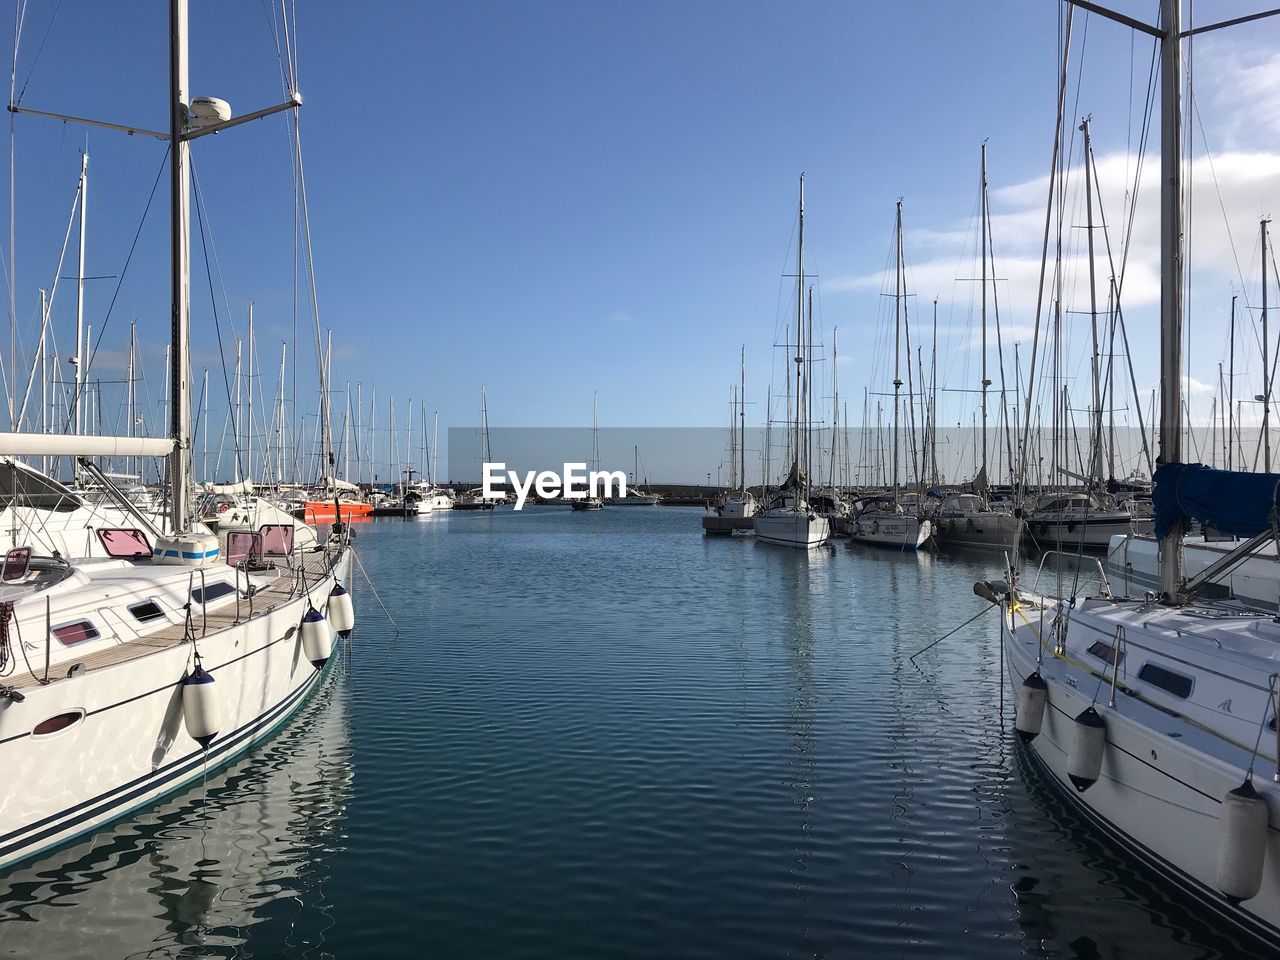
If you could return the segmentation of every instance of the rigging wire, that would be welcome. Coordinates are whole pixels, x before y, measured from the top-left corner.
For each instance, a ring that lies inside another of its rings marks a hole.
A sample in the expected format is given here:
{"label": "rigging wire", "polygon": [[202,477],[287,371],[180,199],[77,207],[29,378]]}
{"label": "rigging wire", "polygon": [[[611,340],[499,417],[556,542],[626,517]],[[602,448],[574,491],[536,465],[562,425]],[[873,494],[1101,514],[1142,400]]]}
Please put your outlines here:
{"label": "rigging wire", "polygon": [[[191,170],[193,183],[196,183],[195,196],[195,205],[205,267],[216,333],[223,380],[229,409],[232,405],[232,392],[228,378],[221,326],[213,283],[213,272],[210,268],[209,257],[209,245],[206,238],[204,205],[195,170],[194,158],[192,158]],[[243,464],[242,453],[237,443],[235,459],[239,476],[243,476]]]}
{"label": "rigging wire", "polygon": [[120,272],[105,316],[87,362],[84,377],[87,381],[89,373],[110,321],[123,283],[129,267],[160,182],[167,167],[170,149],[167,144],[159,168],[124,262]]}

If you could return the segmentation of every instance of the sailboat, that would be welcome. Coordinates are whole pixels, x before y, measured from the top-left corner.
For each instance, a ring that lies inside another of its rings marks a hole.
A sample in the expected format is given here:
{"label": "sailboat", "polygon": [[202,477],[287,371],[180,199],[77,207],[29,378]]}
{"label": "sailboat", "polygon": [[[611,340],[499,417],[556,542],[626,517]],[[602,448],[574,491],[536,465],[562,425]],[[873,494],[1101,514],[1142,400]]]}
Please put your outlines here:
{"label": "sailboat", "polygon": [[[451,510],[468,511],[493,510],[499,502],[505,502],[505,496],[500,499],[485,498],[483,487],[478,487],[466,491],[451,500]],[[483,470],[483,463],[492,462],[486,395],[483,383],[481,389],[481,434],[482,446],[480,459]]]}
{"label": "sailboat", "polygon": [[632,475],[625,496],[615,498],[610,501],[612,505],[627,506],[639,505],[648,506],[657,505],[662,497],[645,488],[647,487],[641,485],[638,452],[638,445],[633,445],[633,454],[634,462]]}
{"label": "sailboat", "polygon": [[[280,106],[234,118],[224,101],[188,96],[187,1],[170,0],[169,131],[155,135],[169,140],[172,304],[169,437],[157,438],[0,433],[0,456],[76,456],[86,466],[92,457],[168,457],[169,481],[164,526],[139,511],[133,524],[94,531],[109,559],[42,554],[32,545],[9,549],[0,568],[0,650],[9,666],[0,689],[0,766],[7,772],[0,786],[0,867],[25,860],[121,817],[195,781],[259,743],[288,721],[318,686],[335,650],[335,634],[348,635],[356,621],[346,583],[352,562],[347,527],[337,527],[319,549],[296,551],[291,526],[275,525],[220,541],[195,523],[191,508],[191,451],[189,254],[190,144],[194,139],[300,105],[296,93]],[[321,371],[321,398],[328,397]]]}
{"label": "sailboat", "polygon": [[789,425],[793,458],[789,473],[768,508],[754,514],[754,531],[759,542],[801,549],[819,547],[829,540],[831,533],[830,521],[813,510],[808,499],[811,473],[811,386],[812,312],[810,308],[807,337],[804,312],[805,282],[803,254],[804,244],[804,175],[800,176],[797,269],[797,298],[795,356],[796,399],[793,422]]}
{"label": "sailboat", "polygon": [[902,386],[900,345],[905,304],[905,272],[903,252],[902,200],[898,199],[896,210],[895,250],[896,254],[894,409],[892,432],[892,495],[870,496],[859,504],[850,533],[852,541],[904,550],[916,550],[930,538],[932,531],[931,522],[905,507],[901,499],[899,476],[899,451],[900,391]]}
{"label": "sailboat", "polygon": [[[1216,470],[1183,462],[1183,248],[1180,0],[1161,0],[1158,29],[1091,3],[1088,10],[1158,37],[1160,58],[1161,124],[1160,462],[1154,476],[1159,544],[1159,590],[1137,599],[1115,598],[1105,588],[1092,596],[1044,597],[1011,582],[975,584],[975,592],[999,604],[1002,612],[1001,642],[1017,702],[1015,728],[1028,754],[1078,813],[1117,847],[1133,855],[1196,901],[1206,916],[1218,917],[1273,948],[1280,934],[1280,798],[1276,719],[1280,696],[1280,626],[1271,616],[1203,598],[1205,584],[1275,537],[1277,475]],[[1241,547],[1192,578],[1184,577],[1181,535],[1192,518],[1248,539]],[[1073,7],[1068,10],[1059,94],[1059,117],[1062,113]],[[1233,23],[1196,26],[1197,33]]]}
{"label": "sailboat", "polygon": [[748,488],[745,465],[745,345],[740,350],[740,380],[737,398],[737,428],[734,438],[732,463],[734,475],[731,479],[731,490],[726,493],[717,510],[719,516],[733,519],[754,517],[758,507],[756,499]]}
{"label": "sailboat", "polygon": [[[597,395],[593,391],[592,451],[592,456],[590,464],[591,473],[598,471],[600,462],[599,453],[597,410]],[[570,500],[571,508],[575,511],[591,511],[603,509],[604,503],[600,497],[593,495],[583,497]]]}
{"label": "sailboat", "polygon": [[[934,533],[941,543],[960,546],[989,547],[1006,550],[1011,554],[1017,549],[1025,528],[1024,522],[1009,509],[993,505],[989,497],[988,464],[988,391],[991,385],[987,367],[988,326],[987,321],[990,212],[987,170],[987,149],[985,141],[981,146],[981,172],[979,229],[981,234],[981,384],[980,464],[978,473],[968,490],[951,493],[944,497],[932,518]],[[995,265],[991,261],[993,278]]]}

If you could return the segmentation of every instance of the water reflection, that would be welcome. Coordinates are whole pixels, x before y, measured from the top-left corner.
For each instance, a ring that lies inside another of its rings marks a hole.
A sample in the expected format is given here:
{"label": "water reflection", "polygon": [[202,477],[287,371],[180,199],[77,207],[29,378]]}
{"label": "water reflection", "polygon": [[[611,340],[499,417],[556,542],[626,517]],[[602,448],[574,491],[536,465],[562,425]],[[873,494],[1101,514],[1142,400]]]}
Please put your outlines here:
{"label": "water reflection", "polygon": [[344,660],[336,662],[324,686],[282,733],[248,757],[171,800],[4,876],[7,894],[0,906],[0,941],[7,956],[87,958],[241,955],[252,928],[257,956],[319,957],[329,923],[327,859],[344,844],[342,829],[353,780]]}
{"label": "water reflection", "polygon": [[1023,749],[1012,749],[1012,765],[1024,789],[1011,795],[1003,826],[1014,860],[1013,892],[1026,955],[1037,957],[1143,956],[1149,953],[1156,929],[1167,932],[1161,956],[1193,958],[1236,958],[1257,955],[1256,945],[1234,942],[1223,930],[1196,921],[1204,911],[1171,886],[1155,880],[1147,870],[1114,847],[1072,809]]}

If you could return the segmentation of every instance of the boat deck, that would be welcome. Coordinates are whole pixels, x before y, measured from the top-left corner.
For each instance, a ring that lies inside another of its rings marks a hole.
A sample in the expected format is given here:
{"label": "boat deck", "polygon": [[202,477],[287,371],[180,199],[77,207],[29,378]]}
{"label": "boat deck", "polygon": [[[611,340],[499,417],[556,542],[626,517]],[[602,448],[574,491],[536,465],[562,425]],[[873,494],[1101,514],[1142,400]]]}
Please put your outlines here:
{"label": "boat deck", "polygon": [[[70,672],[101,670],[138,659],[188,642],[186,625],[170,623],[142,637],[126,640],[93,652],[71,663],[63,659],[49,667],[47,679],[43,654],[28,651],[29,662],[20,655],[17,659],[18,667],[7,681],[9,687],[19,690],[67,679]],[[237,602],[225,603],[208,610],[193,607],[191,631],[198,640],[249,620],[251,610],[255,618],[299,597],[296,559],[293,567],[281,565],[269,574],[250,574],[250,581],[255,587],[251,608],[249,600],[242,598]],[[308,551],[300,556],[306,582],[313,583],[328,573],[330,566],[327,551]]]}

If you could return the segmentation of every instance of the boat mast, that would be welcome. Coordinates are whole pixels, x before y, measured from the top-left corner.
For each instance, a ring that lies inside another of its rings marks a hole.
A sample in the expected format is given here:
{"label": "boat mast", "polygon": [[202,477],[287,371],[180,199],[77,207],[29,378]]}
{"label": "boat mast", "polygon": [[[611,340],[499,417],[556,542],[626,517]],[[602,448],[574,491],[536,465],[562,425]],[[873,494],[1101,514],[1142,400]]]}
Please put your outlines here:
{"label": "boat mast", "polygon": [[278,413],[276,471],[276,483],[277,491],[283,483],[285,452],[285,435],[286,419],[285,393],[287,360],[287,342],[282,341],[282,347],[279,377],[280,391]]}
{"label": "boat mast", "polygon": [[1227,415],[1228,419],[1227,436],[1227,455],[1226,464],[1228,470],[1232,470],[1234,462],[1234,436],[1235,432],[1234,415],[1234,390],[1235,312],[1237,296],[1233,294],[1231,303],[1229,337],[1229,366],[1227,384]]}
{"label": "boat mast", "polygon": [[892,468],[892,483],[895,501],[898,495],[899,479],[898,470],[899,448],[899,392],[903,382],[900,376],[900,346],[903,285],[902,199],[898,198],[896,209],[896,252],[895,335],[894,400],[892,446],[893,451]]}
{"label": "boat mast", "polygon": [[[598,419],[597,418],[597,392],[593,390],[593,409],[592,432],[592,471],[599,471]],[[487,419],[486,421],[486,430],[487,428]]]}
{"label": "boat mast", "polygon": [[740,381],[738,398],[739,402],[739,477],[742,490],[745,494],[747,487],[747,482],[745,470],[745,344],[740,347]]}
{"label": "boat mast", "polygon": [[438,410],[433,413],[433,424],[432,439],[430,453],[430,474],[429,481],[433,486],[437,481],[438,415]]}
{"label": "boat mast", "polygon": [[1084,164],[1086,203],[1086,225],[1090,294],[1090,308],[1092,343],[1092,358],[1091,367],[1093,407],[1091,421],[1091,481],[1101,481],[1102,437],[1102,403],[1097,301],[1096,294],[1092,185],[1091,163],[1092,159],[1090,125],[1090,118],[1086,117],[1079,127],[1083,134]]}
{"label": "boat mast", "polygon": [[253,304],[251,300],[248,305],[248,334],[247,363],[245,379],[246,383],[247,407],[244,429],[244,444],[246,468],[245,480],[252,483],[253,467],[253,452],[252,448],[253,432],[253,395],[255,343],[254,334]]}
{"label": "boat mast", "polygon": [[1268,227],[1269,219],[1263,217],[1260,222],[1261,248],[1261,285],[1262,339],[1262,352],[1264,380],[1262,397],[1263,411],[1264,471],[1269,473],[1271,469],[1271,450],[1269,426],[1270,412],[1270,392],[1271,378],[1269,362],[1268,303],[1267,278]]}
{"label": "boat mast", "polygon": [[190,431],[188,346],[190,335],[189,244],[189,143],[185,140],[188,92],[188,0],[170,0],[170,117],[171,285],[171,347],[169,359],[170,387],[170,435],[174,443],[170,458],[169,512],[171,532],[185,532],[188,526],[187,494],[189,481],[188,440]]}
{"label": "boat mast", "polygon": [[85,332],[84,321],[84,292],[87,221],[87,189],[88,185],[87,168],[89,158],[87,152],[82,155],[82,166],[78,187],[79,215],[79,233],[77,275],[76,324],[76,348],[73,362],[75,367],[73,410],[74,415],[73,432],[79,434],[83,432],[84,424],[82,397],[86,376],[84,349]]}
{"label": "boat mast", "polygon": [[936,379],[937,357],[937,315],[938,299],[936,295],[933,304],[932,345],[931,356],[930,383],[930,452],[932,485],[936,487],[940,482],[937,457],[937,388]]}
{"label": "boat mast", "polygon": [[[803,359],[802,344],[804,313],[804,282],[803,259],[804,224],[804,177],[803,172],[800,177],[800,191],[797,266],[797,320],[796,353],[794,359],[796,366],[796,385],[793,436],[794,447],[793,468],[798,475],[800,460],[800,432],[801,382]],[[796,475],[798,484],[801,479]]]}
{"label": "boat mast", "polygon": [[987,369],[987,233],[986,229],[988,193],[986,140],[981,145],[980,226],[981,240],[981,283],[982,287],[981,304],[981,464],[979,476],[986,482],[988,461],[987,429],[988,425],[988,388],[990,384]]}
{"label": "boat mast", "polygon": [[[136,331],[136,322],[131,322],[128,360],[126,414],[128,421],[126,436],[135,437],[136,404],[135,387]],[[125,458],[125,473],[131,473],[133,468],[133,458]]]}
{"label": "boat mast", "polygon": [[[1180,39],[1180,0],[1161,0],[1161,90],[1162,106],[1161,129],[1161,339],[1161,463],[1181,463],[1182,367],[1182,222],[1180,165],[1182,149],[1180,95],[1181,72]],[[1160,541],[1158,555],[1161,591],[1170,602],[1175,598],[1183,578],[1180,533],[1175,526]]]}

